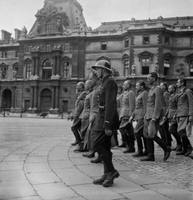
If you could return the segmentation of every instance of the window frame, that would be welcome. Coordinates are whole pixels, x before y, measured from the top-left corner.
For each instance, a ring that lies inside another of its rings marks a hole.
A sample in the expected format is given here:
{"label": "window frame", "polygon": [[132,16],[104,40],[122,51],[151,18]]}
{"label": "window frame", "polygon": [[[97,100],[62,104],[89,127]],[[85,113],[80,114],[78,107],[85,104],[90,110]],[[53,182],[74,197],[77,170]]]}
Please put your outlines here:
{"label": "window frame", "polygon": [[[148,35],[143,35],[143,45],[149,45],[150,43],[150,36]],[[148,41],[145,41],[145,38],[148,38]]]}
{"label": "window frame", "polygon": [[101,44],[101,50],[103,51],[107,50],[107,42],[106,41],[102,41]]}

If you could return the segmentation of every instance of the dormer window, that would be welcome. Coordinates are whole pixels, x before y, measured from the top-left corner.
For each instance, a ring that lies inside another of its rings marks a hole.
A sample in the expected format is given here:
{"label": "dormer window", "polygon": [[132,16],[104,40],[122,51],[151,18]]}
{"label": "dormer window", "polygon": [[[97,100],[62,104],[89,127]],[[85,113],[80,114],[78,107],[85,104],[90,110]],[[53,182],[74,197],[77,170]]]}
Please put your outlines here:
{"label": "dormer window", "polygon": [[52,34],[54,31],[54,25],[52,21],[50,20],[48,20],[46,24],[46,34]]}

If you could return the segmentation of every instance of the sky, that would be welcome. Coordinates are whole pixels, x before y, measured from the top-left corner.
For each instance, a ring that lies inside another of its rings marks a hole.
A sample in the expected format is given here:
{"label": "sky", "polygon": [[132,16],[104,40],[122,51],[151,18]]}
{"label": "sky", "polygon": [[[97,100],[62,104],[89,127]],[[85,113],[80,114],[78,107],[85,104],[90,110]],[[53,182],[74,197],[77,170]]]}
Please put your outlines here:
{"label": "sky", "polygon": [[[77,0],[81,5],[83,9],[83,14],[88,26],[92,27],[93,29],[99,27],[102,22],[119,21],[127,20],[131,20],[131,18],[140,19],[154,19],[160,16],[166,18],[168,17],[193,16],[193,0]],[[0,9],[1,7],[0,16],[0,30],[5,30],[11,33],[14,38],[14,29],[17,28],[21,30],[24,25],[29,32],[33,25],[36,19],[35,15],[39,9],[43,8],[44,0],[0,0]]]}

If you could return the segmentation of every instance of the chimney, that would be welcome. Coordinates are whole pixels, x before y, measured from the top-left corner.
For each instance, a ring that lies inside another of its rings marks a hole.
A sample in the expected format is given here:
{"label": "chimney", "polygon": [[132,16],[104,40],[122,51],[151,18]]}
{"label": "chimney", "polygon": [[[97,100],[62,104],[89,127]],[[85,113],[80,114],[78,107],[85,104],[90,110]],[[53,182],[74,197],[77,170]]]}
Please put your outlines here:
{"label": "chimney", "polygon": [[21,32],[22,31],[16,28],[14,29],[15,33],[15,40],[19,40]]}
{"label": "chimney", "polygon": [[11,38],[11,36],[12,34],[7,31],[3,30],[1,30],[2,34],[2,40],[7,41],[9,42]]}

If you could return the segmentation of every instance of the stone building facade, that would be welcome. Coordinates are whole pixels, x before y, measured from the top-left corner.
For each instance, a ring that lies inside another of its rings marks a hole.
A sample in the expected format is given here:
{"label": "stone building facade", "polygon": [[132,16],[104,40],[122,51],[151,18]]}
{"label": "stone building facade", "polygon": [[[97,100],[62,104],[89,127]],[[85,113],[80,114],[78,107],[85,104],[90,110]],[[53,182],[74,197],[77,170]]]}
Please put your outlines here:
{"label": "stone building facade", "polygon": [[127,21],[111,22],[104,22],[97,28],[93,30],[87,26],[83,14],[83,10],[80,4],[75,0],[45,0],[44,7],[36,12],[36,20],[29,33],[24,26],[22,30],[15,29],[15,36],[14,40],[9,32],[2,30],[2,40],[0,40],[0,110],[6,109],[12,112],[20,112],[22,108],[24,112],[37,113],[46,112],[54,114],[70,111],[73,109],[76,97],[75,90],[77,82],[86,80],[90,72],[90,66],[94,64],[101,59],[106,59],[110,61],[113,68],[113,73],[119,85],[127,78],[130,78],[133,83],[140,79],[146,80],[147,74],[152,71],[156,71],[160,77],[160,81],[165,81],[169,83],[175,82],[178,77],[183,76],[187,78],[189,87],[193,84],[193,17],[184,17],[164,18],[160,16],[156,19],[140,20],[132,19]]}

